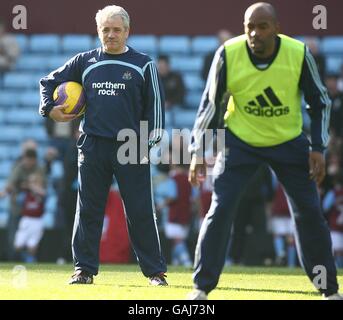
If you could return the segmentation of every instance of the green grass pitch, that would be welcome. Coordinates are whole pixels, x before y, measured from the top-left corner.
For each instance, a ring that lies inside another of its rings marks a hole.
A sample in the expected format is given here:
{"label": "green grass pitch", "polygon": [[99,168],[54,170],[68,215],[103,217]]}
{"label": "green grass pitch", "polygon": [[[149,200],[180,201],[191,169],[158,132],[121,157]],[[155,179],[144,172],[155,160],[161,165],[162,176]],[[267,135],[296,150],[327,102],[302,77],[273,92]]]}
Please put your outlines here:
{"label": "green grass pitch", "polygon": [[[0,264],[0,300],[36,299],[45,300],[81,300],[85,299],[98,300],[184,300],[187,294],[192,288],[192,271],[181,267],[168,267],[168,287],[155,287],[149,286],[148,281],[141,273],[137,265],[101,265],[99,275],[95,277],[94,285],[68,285],[67,282],[74,268],[70,265],[40,264],[23,265],[5,264]],[[317,300],[321,298],[301,269],[250,267],[235,267],[225,268],[220,280],[217,289],[210,293],[209,299],[220,300],[307,300],[312,299]],[[341,287],[343,283],[343,269],[339,273],[339,280]]]}

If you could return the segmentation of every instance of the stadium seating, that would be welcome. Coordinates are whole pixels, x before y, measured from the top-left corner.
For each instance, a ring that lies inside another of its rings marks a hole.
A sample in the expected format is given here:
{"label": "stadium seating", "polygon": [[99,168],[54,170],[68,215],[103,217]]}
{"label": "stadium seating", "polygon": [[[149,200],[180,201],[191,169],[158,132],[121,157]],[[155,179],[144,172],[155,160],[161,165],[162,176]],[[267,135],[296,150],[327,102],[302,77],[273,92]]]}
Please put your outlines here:
{"label": "stadium seating", "polygon": [[187,36],[161,36],[159,42],[159,52],[163,54],[171,55],[176,54],[191,54],[191,42],[189,37]]}
{"label": "stadium seating", "polygon": [[1,109],[0,109],[0,127],[4,122],[6,111]]}
{"label": "stadium seating", "polygon": [[[8,158],[8,156],[10,148],[7,144],[0,144],[0,164],[2,160],[7,160]],[[1,186],[0,189],[1,191]]]}
{"label": "stadium seating", "polygon": [[39,91],[37,90],[29,90],[31,91],[26,91],[20,94],[19,97],[18,102],[18,106],[24,108],[30,108],[30,111],[34,111],[33,108],[34,108],[36,112],[34,112],[35,117],[37,117],[38,113],[38,107],[40,100]]}
{"label": "stadium seating", "polygon": [[46,74],[64,65],[69,59],[73,57],[73,54],[71,53],[68,54],[60,55],[56,55],[49,57],[49,59],[47,61],[47,66],[48,66]]}
{"label": "stadium seating", "polygon": [[34,53],[56,53],[60,51],[61,44],[60,41],[60,37],[56,35],[51,34],[51,35],[38,34],[36,35],[32,35],[30,38],[29,46],[29,50]]}
{"label": "stadium seating", "polygon": [[175,112],[174,117],[174,119],[175,127],[181,129],[185,128],[192,129],[194,124],[194,120],[196,115],[196,110],[183,110],[180,112]]}
{"label": "stadium seating", "polygon": [[[6,141],[7,142],[4,142],[0,143],[0,161],[6,160],[10,160],[13,161],[19,157],[20,151],[20,146],[15,144],[11,144]],[[1,187],[0,189],[1,191]]]}
{"label": "stadium seating", "polygon": [[38,125],[42,123],[43,119],[39,116],[38,115],[38,104],[35,109],[28,108],[22,109],[24,108],[15,108],[11,109],[6,113],[5,118],[6,123],[9,124],[20,125],[24,126],[29,125]]}
{"label": "stadium seating", "polygon": [[203,63],[203,58],[199,56],[171,56],[170,61],[170,65],[172,70],[179,71],[183,73],[188,72],[195,72],[199,73],[201,71]]}
{"label": "stadium seating", "polygon": [[65,53],[76,53],[86,51],[93,49],[93,39],[91,36],[87,35],[71,34],[67,34],[69,35],[64,35],[62,38],[62,51]]}
{"label": "stadium seating", "polygon": [[4,77],[3,84],[5,89],[38,89],[39,87],[39,82],[40,78],[45,74],[39,73],[35,73],[25,72],[27,73],[19,72],[9,72],[4,75]]}
{"label": "stadium seating", "polygon": [[18,103],[20,96],[17,91],[12,90],[8,90],[4,88],[0,89],[0,108],[3,107],[9,107],[16,106]]}
{"label": "stadium seating", "polygon": [[11,125],[2,125],[1,129],[0,140],[0,144],[1,142],[10,143],[14,143],[18,144],[22,142],[24,137],[23,133],[24,129],[22,126],[15,125],[17,126]]}
{"label": "stadium seating", "polygon": [[343,54],[341,55],[328,55],[326,59],[326,65],[327,73],[332,74],[338,74],[340,71],[340,69],[343,64]]}
{"label": "stadium seating", "polygon": [[24,34],[15,34],[15,37],[18,44],[21,52],[22,54],[28,51],[29,41],[29,36],[28,36]]}
{"label": "stadium seating", "polygon": [[[0,227],[2,228],[6,227],[8,219],[8,214],[10,202],[9,204],[10,199],[7,197],[5,198],[0,199]],[[2,190],[5,185],[5,180],[0,180],[0,189]]]}
{"label": "stadium seating", "polygon": [[3,84],[5,89],[7,88],[16,89],[28,88],[32,86],[32,74],[30,73],[21,73],[9,72],[11,73],[6,73],[4,76]]}
{"label": "stadium seating", "polygon": [[321,51],[322,51],[324,55],[333,54],[338,54],[343,55],[343,36],[328,36],[323,39],[321,43]]}
{"label": "stadium seating", "polygon": [[184,81],[186,88],[187,89],[191,91],[196,90],[203,90],[205,84],[199,73],[188,73],[184,74]]}
{"label": "stadium seating", "polygon": [[[31,126],[26,128],[22,134],[23,139],[33,139],[37,141],[39,143],[46,143],[48,140],[48,136],[45,128],[43,125],[37,126],[38,125],[33,125]],[[37,116],[38,117],[39,117],[38,113]]]}
{"label": "stadium seating", "polygon": [[62,161],[57,160],[53,162],[51,168],[51,174],[50,172],[51,179],[59,179],[63,177],[63,173],[64,173],[63,169],[63,165]]}
{"label": "stadium seating", "polygon": [[[94,47],[96,48],[101,47],[101,43],[99,38],[97,37],[95,37],[94,40]],[[131,38],[130,36],[129,40]]]}
{"label": "stadium seating", "polygon": [[195,55],[203,55],[215,50],[219,47],[219,45],[218,38],[214,36],[197,36],[195,37],[194,37],[191,44],[192,52]]}
{"label": "stadium seating", "polygon": [[45,55],[37,54],[25,54],[20,57],[17,62],[15,68],[17,71],[21,71],[25,72],[30,71],[36,72],[37,71],[45,71],[48,67],[48,60],[49,60]]}
{"label": "stadium seating", "polygon": [[13,165],[12,161],[8,160],[5,160],[0,162],[0,178],[6,178],[8,177],[8,173],[11,172],[12,165]]}
{"label": "stadium seating", "polygon": [[128,41],[128,45],[132,47],[136,50],[148,54],[155,54],[158,50],[158,39],[156,36],[152,35],[134,35],[130,36]]}
{"label": "stadium seating", "polygon": [[197,109],[199,105],[202,95],[203,91],[201,90],[192,90],[187,93],[185,99],[186,107],[189,108],[195,108]]}

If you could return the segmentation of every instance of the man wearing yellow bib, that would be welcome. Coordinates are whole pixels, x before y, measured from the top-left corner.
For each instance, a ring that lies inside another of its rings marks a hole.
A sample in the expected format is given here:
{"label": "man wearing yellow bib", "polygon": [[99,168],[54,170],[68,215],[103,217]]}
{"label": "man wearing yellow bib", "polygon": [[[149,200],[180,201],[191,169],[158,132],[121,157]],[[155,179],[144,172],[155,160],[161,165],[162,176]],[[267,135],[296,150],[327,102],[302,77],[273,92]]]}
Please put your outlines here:
{"label": "man wearing yellow bib", "polygon": [[[214,189],[211,206],[202,225],[197,244],[193,277],[195,288],[188,298],[195,300],[206,299],[209,292],[216,287],[225,261],[232,224],[240,198],[250,180],[261,164],[266,163],[273,169],[287,193],[295,226],[295,235],[300,261],[307,275],[325,299],[342,300],[343,296],[338,293],[337,273],[331,249],[331,241],[329,231],[321,209],[316,183],[320,185],[325,175],[325,163],[323,152],[328,143],[328,128],[331,103],[326,90],[321,81],[312,55],[303,43],[279,33],[279,25],[274,8],[269,3],[255,3],[246,10],[244,20],[245,34],[229,40],[217,50],[211,68],[204,93],[195,122],[190,148],[192,159],[188,180],[194,185],[198,185],[206,167],[203,158],[203,139],[205,130],[225,127],[225,152],[219,154],[214,171]],[[303,122],[301,108],[302,92],[309,107],[308,111],[311,118],[311,143],[302,131]],[[222,110],[221,101],[224,95],[231,94],[226,110]],[[319,271],[327,274],[321,285],[315,281]]]}

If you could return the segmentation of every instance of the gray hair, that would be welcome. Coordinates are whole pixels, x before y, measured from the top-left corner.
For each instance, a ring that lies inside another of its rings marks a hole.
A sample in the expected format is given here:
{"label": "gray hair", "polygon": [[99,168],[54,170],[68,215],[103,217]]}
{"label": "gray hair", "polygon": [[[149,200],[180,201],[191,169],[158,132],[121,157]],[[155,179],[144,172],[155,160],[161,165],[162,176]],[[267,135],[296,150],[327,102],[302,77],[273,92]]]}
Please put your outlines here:
{"label": "gray hair", "polygon": [[96,23],[98,27],[105,21],[116,16],[120,16],[122,18],[125,29],[130,27],[130,18],[127,12],[124,8],[114,5],[110,5],[112,6],[107,6],[97,12],[95,19],[96,19]]}

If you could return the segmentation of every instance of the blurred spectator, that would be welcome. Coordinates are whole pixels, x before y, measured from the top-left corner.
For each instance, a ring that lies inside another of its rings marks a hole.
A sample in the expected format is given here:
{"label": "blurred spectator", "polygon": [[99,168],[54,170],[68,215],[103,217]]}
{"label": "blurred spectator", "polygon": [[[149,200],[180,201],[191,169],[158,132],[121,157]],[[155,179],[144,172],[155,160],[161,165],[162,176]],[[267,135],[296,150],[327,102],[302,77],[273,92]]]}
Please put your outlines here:
{"label": "blurred spectator", "polygon": [[332,102],[331,114],[330,123],[330,132],[336,137],[343,138],[343,125],[342,127],[343,119],[343,92],[338,91],[338,77],[335,75],[330,75],[325,78],[325,83],[328,90],[329,96]]}
{"label": "blurred spectator", "polygon": [[169,201],[169,209],[168,220],[165,227],[165,231],[166,237],[172,241],[172,265],[181,265],[187,267],[192,267],[192,261],[188,250],[186,241],[189,234],[192,217],[192,188],[188,181],[188,166],[177,164],[171,166],[170,176],[175,184],[177,192],[176,198]]}
{"label": "blurred spectator", "polygon": [[22,142],[20,147],[21,151],[19,156],[14,160],[14,166],[15,166],[20,163],[27,149],[28,150],[35,150],[37,153],[38,147],[37,143],[35,140],[31,139],[27,139]]}
{"label": "blurred spectator", "polygon": [[159,216],[159,227],[164,228],[168,217],[169,206],[170,202],[174,200],[177,196],[177,191],[176,186],[173,180],[169,175],[170,169],[170,165],[161,163],[157,165],[155,173],[153,175],[154,191],[154,195],[156,206],[157,213]]}
{"label": "blurred spectator", "polygon": [[335,182],[335,178],[340,171],[342,171],[343,166],[342,159],[343,147],[342,143],[342,139],[338,139],[335,137],[331,138],[326,158],[326,175],[324,180],[319,189],[321,197],[322,198],[331,190],[334,188]]}
{"label": "blurred spectator", "polygon": [[165,107],[167,111],[175,107],[182,107],[184,103],[185,89],[184,83],[182,77],[180,73],[175,71],[172,71],[170,67],[169,57],[165,55],[160,55],[158,58],[158,69],[161,79],[164,90],[165,96]]}
{"label": "blurred spectator", "polygon": [[70,139],[72,139],[75,131],[78,129],[80,122],[81,118],[78,118],[73,121],[69,122],[57,122],[48,117],[47,116],[46,120],[45,125],[50,141],[50,146],[54,148],[58,151],[57,159],[63,161],[64,157],[65,157],[66,151],[69,145]]}
{"label": "blurred spectator", "polygon": [[266,214],[266,203],[272,199],[272,182],[270,170],[267,165],[261,165],[247,187],[240,200],[233,223],[231,241],[229,251],[229,256],[234,264],[256,265],[261,264],[270,257],[270,251],[268,246],[269,238],[267,231]]}
{"label": "blurred spectator", "polygon": [[169,175],[170,165],[166,163],[160,163],[155,167],[151,167],[155,170],[152,170],[152,175],[154,190],[154,196],[156,208],[158,228],[161,243],[162,251],[164,253],[168,263],[171,261],[171,257],[170,250],[171,252],[170,244],[165,235],[165,226],[167,222],[168,218],[169,210],[169,205],[173,200],[177,198],[177,190],[176,185],[174,181]]}
{"label": "blurred spectator", "polygon": [[[202,78],[206,81],[208,76],[209,71],[212,63],[215,52],[215,51],[211,52],[210,52],[205,56],[204,61],[203,67],[201,73]],[[225,29],[222,29],[218,31],[217,35],[219,42],[220,46],[221,45],[226,41],[230,39],[234,36],[230,31]]]}
{"label": "blurred spectator", "polygon": [[20,53],[19,46],[17,42],[15,37],[7,33],[5,21],[1,18],[0,19],[0,75],[5,72],[10,70],[15,64],[18,57]]}
{"label": "blurred spectator", "polygon": [[334,186],[325,196],[323,200],[323,209],[327,216],[331,235],[332,243],[336,264],[338,268],[343,268],[343,176],[342,172],[337,172],[334,178]]}
{"label": "blurred spectator", "polygon": [[273,200],[270,205],[267,211],[268,217],[268,222],[269,228],[273,236],[273,240],[275,255],[275,264],[279,266],[287,265],[289,267],[295,267],[297,258],[296,254],[295,241],[293,234],[293,225],[288,205],[284,191],[280,183],[278,181],[277,184],[275,194]]}
{"label": "blurred spectator", "polygon": [[[50,173],[51,165],[55,159],[56,159],[58,154],[58,150],[53,147],[48,147],[45,152],[44,157],[44,165],[45,173],[48,174]],[[19,156],[15,161],[14,165],[15,165],[21,161],[23,156],[27,150],[31,149],[36,151],[38,154],[38,146],[37,142],[33,139],[27,139],[22,142],[21,147],[21,153]]]}
{"label": "blurred spectator", "polygon": [[339,91],[342,92],[343,92],[343,62],[340,67],[340,73],[338,77],[337,86]]}
{"label": "blurred spectator", "polygon": [[44,157],[44,161],[45,169],[47,174],[50,175],[53,163],[57,159],[59,154],[58,150],[54,147],[47,147]]}
{"label": "blurred spectator", "polygon": [[17,198],[18,204],[21,208],[21,216],[18,228],[15,235],[14,245],[17,252],[19,252],[22,260],[27,263],[33,263],[37,261],[36,256],[39,243],[43,235],[44,229],[44,222],[42,217],[44,212],[44,205],[46,193],[45,178],[42,173],[38,171],[29,175],[27,181],[23,182],[21,191]]}
{"label": "blurred spectator", "polygon": [[72,256],[70,244],[72,237],[73,228],[76,209],[78,184],[78,151],[76,145],[80,133],[78,129],[74,127],[74,133],[68,144],[63,161],[63,176],[57,187],[58,201],[57,207],[56,226],[59,229],[61,237],[61,248],[62,252],[60,254],[61,261],[72,261]]}
{"label": "blurred spectator", "polygon": [[322,80],[323,80],[326,74],[326,65],[325,56],[320,52],[318,39],[314,37],[305,37],[304,42],[310,50],[317,65],[319,74]]}
{"label": "blurred spectator", "polygon": [[6,196],[8,193],[10,196],[10,208],[8,224],[7,228],[8,242],[8,259],[12,261],[15,257],[14,247],[13,246],[15,233],[17,229],[19,221],[21,217],[21,206],[18,198],[27,185],[28,177],[32,174],[37,174],[41,176],[45,177],[45,170],[39,166],[37,159],[37,151],[34,149],[26,149],[23,154],[21,158],[17,164],[15,164],[11,172],[4,190],[0,192],[0,197]]}

